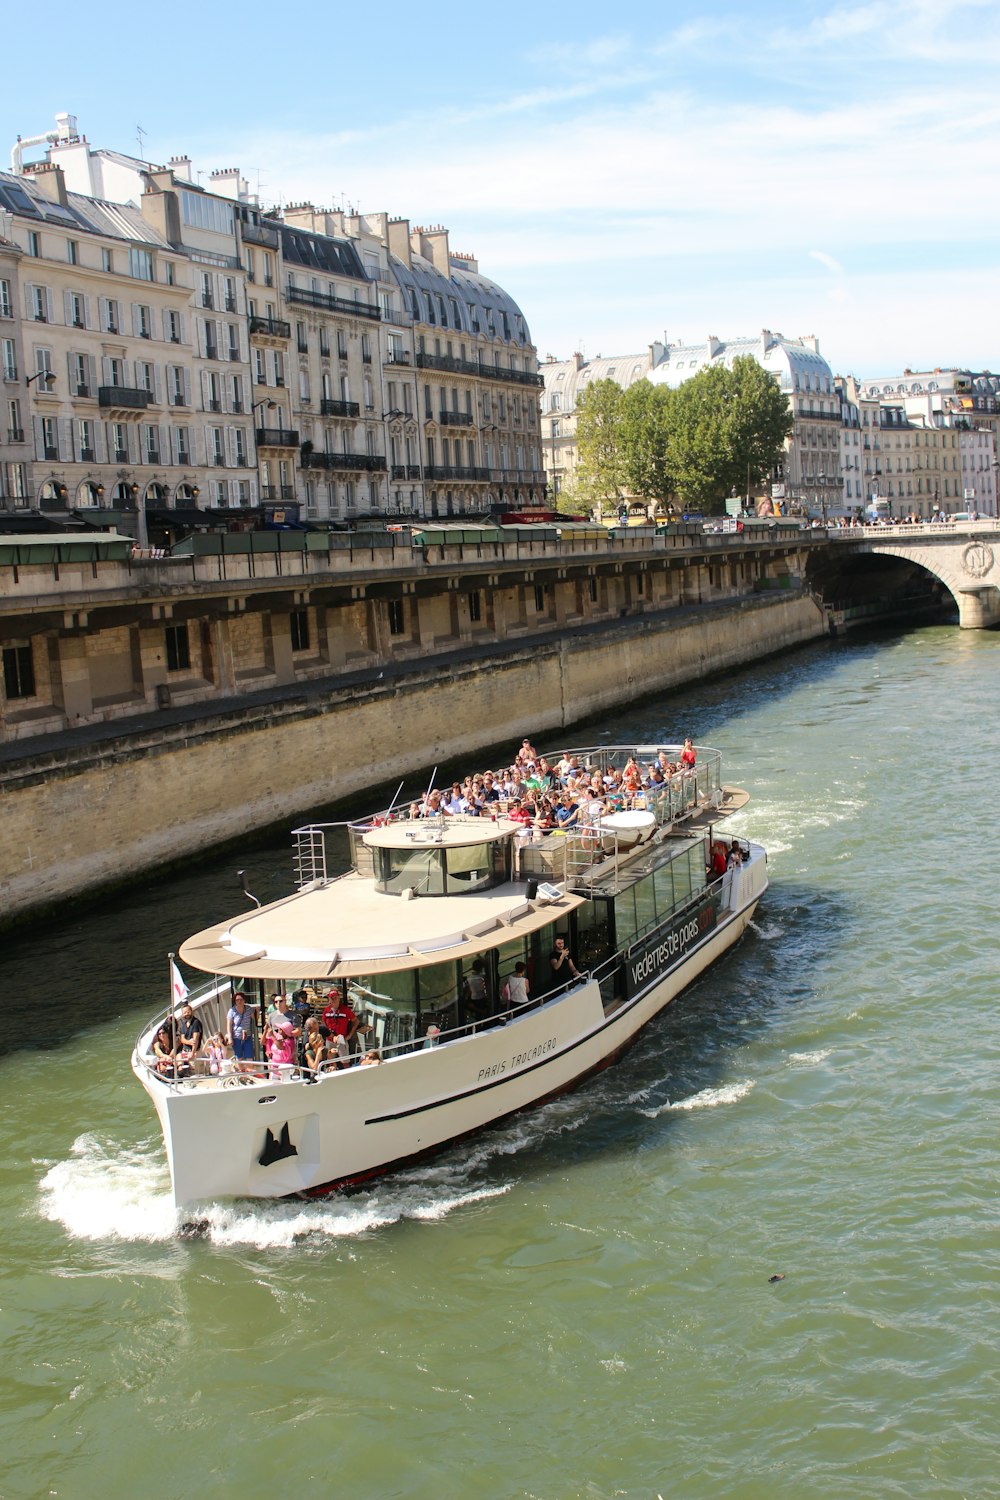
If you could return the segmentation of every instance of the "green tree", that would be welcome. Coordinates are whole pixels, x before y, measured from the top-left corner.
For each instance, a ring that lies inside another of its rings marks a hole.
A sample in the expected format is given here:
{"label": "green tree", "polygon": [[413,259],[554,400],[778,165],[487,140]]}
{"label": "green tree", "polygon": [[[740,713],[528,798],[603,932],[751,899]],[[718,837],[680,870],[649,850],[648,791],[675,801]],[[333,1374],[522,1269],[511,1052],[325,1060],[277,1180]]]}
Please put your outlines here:
{"label": "green tree", "polygon": [[578,398],[576,437],[577,450],[576,491],[582,502],[588,506],[616,505],[624,492],[626,480],[621,437],[621,409],[624,392],[616,382],[606,379],[589,383]]}
{"label": "green tree", "polygon": [[731,368],[711,365],[684,383],[673,393],[667,461],[684,503],[697,505],[709,512],[723,510],[725,498],[733,491],[744,494],[748,479],[757,480],[779,462],[793,423],[789,405],[774,378],[750,356],[736,358]]}
{"label": "green tree", "polygon": [[644,379],[635,382],[623,393],[620,409],[620,426],[624,476],[629,492],[649,502],[665,500],[675,487],[668,460],[671,401],[674,393],[666,386],[653,384]]}

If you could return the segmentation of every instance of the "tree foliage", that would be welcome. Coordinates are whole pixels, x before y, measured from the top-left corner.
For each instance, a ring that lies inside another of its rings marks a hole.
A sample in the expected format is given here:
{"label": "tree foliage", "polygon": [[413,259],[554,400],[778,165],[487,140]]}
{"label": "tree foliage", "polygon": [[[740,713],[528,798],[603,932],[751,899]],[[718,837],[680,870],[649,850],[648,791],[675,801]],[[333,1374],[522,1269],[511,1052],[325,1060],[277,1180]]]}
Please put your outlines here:
{"label": "tree foliage", "polygon": [[577,407],[578,493],[586,503],[617,502],[627,492],[651,502],[676,494],[685,505],[720,512],[729,493],[744,493],[779,463],[793,423],[789,404],[774,378],[751,356],[740,356],[730,366],[709,366],[673,390],[641,379],[625,391],[609,380],[592,382],[581,396]]}
{"label": "tree foliage", "polygon": [[617,503],[625,488],[625,468],[621,437],[621,409],[625,393],[617,383],[609,379],[589,383],[578,399],[576,437],[578,458],[576,471],[577,493],[587,505],[600,505],[605,502]]}
{"label": "tree foliage", "polygon": [[669,458],[670,407],[674,392],[667,387],[640,380],[624,391],[620,409],[620,431],[625,479],[630,492],[649,502],[664,498],[676,488],[671,473]]}

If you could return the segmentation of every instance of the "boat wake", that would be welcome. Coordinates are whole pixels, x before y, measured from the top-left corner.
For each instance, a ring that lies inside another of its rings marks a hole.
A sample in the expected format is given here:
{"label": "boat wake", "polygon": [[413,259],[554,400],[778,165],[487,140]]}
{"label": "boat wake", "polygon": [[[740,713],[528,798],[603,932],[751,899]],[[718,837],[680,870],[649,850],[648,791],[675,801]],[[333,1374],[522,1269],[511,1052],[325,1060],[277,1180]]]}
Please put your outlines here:
{"label": "boat wake", "polygon": [[511,1183],[471,1181],[488,1158],[519,1149],[514,1142],[499,1142],[493,1151],[481,1149],[408,1176],[382,1180],[350,1196],[337,1195],[315,1200],[247,1200],[203,1204],[190,1211],[174,1208],[160,1142],[152,1138],[132,1149],[101,1141],[87,1133],[75,1140],[70,1158],[52,1165],[40,1182],[40,1211],[49,1221],[61,1224],[71,1238],[95,1242],[164,1243],[180,1239],[200,1238],[218,1246],[278,1249],[356,1236],[405,1220],[434,1221],[456,1210],[507,1193]]}
{"label": "boat wake", "polygon": [[639,1111],[649,1119],[656,1119],[667,1113],[699,1110],[735,1103],[745,1097],[754,1087],[753,1080],[744,1080],[712,1088],[707,1088],[680,1100],[666,1102],[652,1109],[644,1109]]}
{"label": "boat wake", "polygon": [[520,1156],[585,1123],[590,1116],[577,1100],[557,1099],[530,1117],[521,1116],[445,1152],[426,1163],[351,1192],[314,1199],[243,1200],[208,1203],[184,1210],[174,1208],[160,1139],[153,1137],[130,1149],[88,1133],[76,1138],[69,1159],[52,1164],[40,1182],[40,1213],[82,1241],[162,1244],[180,1239],[199,1239],[221,1247],[272,1249],[315,1246],[376,1231],[403,1221],[431,1221],[510,1192],[513,1183],[504,1176],[506,1159]]}

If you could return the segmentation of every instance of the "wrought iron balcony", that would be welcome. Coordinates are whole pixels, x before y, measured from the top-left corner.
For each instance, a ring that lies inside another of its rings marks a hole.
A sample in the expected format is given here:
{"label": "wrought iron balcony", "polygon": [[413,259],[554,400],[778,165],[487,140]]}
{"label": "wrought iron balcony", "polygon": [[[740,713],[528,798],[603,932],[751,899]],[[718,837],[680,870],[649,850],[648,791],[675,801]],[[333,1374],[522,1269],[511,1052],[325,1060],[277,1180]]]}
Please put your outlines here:
{"label": "wrought iron balcony", "polygon": [[259,448],[298,448],[300,439],[298,430],[278,428],[258,428],[256,432],[256,441]]}
{"label": "wrought iron balcony", "polygon": [[261,498],[263,502],[294,499],[294,487],[290,485],[261,486]]}
{"label": "wrought iron balcony", "polygon": [[403,365],[407,366],[411,365],[412,357],[410,351],[396,350],[398,351],[389,350],[386,362],[389,365],[396,366]]}
{"label": "wrought iron balcony", "polygon": [[350,418],[359,418],[360,410],[359,403],[351,401],[323,398],[320,402],[320,415]]}
{"label": "wrought iron balcony", "polygon": [[124,410],[128,412],[142,411],[148,408],[150,401],[150,394],[146,389],[111,385],[103,385],[98,388],[98,400],[100,408]]}
{"label": "wrought iron balcony", "polygon": [[341,313],[376,321],[381,321],[381,311],[379,306],[369,303],[358,302],[326,293],[317,292],[307,289],[290,286],[286,288],[286,301],[322,310]]}
{"label": "wrought iron balcony", "polygon": [[429,480],[453,480],[465,482],[489,482],[491,475],[490,471],[484,468],[465,466],[426,465],[424,471],[425,478]]}
{"label": "wrought iron balcony", "polygon": [[287,340],[291,338],[291,325],[289,321],[268,316],[251,316],[249,324],[249,329],[251,337],[259,336]]}
{"label": "wrought iron balcony", "polygon": [[325,452],[314,451],[301,457],[302,468],[313,468],[340,471],[359,471],[379,472],[387,470],[387,461],[384,455]]}
{"label": "wrought iron balcony", "polygon": [[442,410],[439,414],[439,421],[441,425],[463,427],[470,427],[474,425],[474,420],[472,414],[451,410]]}
{"label": "wrought iron balcony", "polygon": [[451,374],[458,374],[536,387],[544,387],[544,377],[539,373],[506,369],[481,362],[475,362],[445,355],[417,353],[415,365],[419,368]]}

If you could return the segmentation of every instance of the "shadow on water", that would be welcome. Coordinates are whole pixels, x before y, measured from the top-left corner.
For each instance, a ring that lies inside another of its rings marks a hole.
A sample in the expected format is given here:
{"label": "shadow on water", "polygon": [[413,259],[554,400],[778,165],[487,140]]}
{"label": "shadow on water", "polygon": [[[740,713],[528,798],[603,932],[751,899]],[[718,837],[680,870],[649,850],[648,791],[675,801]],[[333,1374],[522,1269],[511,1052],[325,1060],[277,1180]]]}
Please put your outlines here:
{"label": "shadow on water", "polygon": [[[618,1065],[528,1117],[529,1127],[519,1131],[517,1148],[519,1176],[538,1168],[549,1171],[603,1155],[627,1157],[681,1122],[691,1108],[735,1101],[752,1083],[741,1070],[746,1050],[793,1012],[798,1013],[817,996],[811,974],[844,940],[855,919],[849,901],[839,894],[781,883],[772,886],[743,940],[646,1027]],[[508,1171],[503,1148],[495,1154],[487,1152],[475,1186],[488,1186]],[[507,1121],[486,1137],[518,1128]]]}

